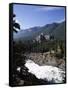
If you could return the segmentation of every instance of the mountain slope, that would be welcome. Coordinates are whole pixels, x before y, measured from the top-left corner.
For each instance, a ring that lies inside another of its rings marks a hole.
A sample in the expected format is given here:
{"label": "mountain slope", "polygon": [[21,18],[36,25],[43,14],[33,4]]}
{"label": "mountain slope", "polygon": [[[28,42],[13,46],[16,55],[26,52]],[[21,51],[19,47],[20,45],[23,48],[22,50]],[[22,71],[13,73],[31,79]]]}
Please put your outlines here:
{"label": "mountain slope", "polygon": [[65,40],[65,22],[62,22],[52,33],[56,39],[60,39]]}
{"label": "mountain slope", "polygon": [[56,23],[48,24],[42,27],[35,27],[24,30],[19,31],[18,33],[14,33],[13,36],[13,37],[15,41],[20,41],[18,40],[22,41],[27,40],[32,40],[36,38],[37,36],[41,35],[42,32],[44,35],[54,35],[55,39],[65,40],[65,22],[60,22],[62,23]]}

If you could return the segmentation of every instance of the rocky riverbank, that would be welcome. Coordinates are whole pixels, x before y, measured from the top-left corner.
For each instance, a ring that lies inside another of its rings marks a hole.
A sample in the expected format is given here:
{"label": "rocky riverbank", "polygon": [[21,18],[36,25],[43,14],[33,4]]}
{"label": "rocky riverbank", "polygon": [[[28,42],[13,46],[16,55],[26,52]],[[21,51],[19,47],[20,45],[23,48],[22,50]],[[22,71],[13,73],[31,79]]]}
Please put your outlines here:
{"label": "rocky riverbank", "polygon": [[28,58],[32,60],[37,64],[42,66],[43,65],[48,65],[55,66],[64,70],[65,70],[65,62],[64,58],[57,58],[55,55],[54,51],[50,52],[40,53],[25,53],[25,54],[27,57]]}

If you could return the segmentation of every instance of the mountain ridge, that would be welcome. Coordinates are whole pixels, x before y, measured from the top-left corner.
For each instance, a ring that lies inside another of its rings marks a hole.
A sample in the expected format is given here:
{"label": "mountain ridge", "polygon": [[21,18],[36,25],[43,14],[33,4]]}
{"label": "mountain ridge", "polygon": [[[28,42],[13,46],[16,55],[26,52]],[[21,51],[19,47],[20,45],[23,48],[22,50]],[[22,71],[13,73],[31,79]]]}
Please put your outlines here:
{"label": "mountain ridge", "polygon": [[58,23],[54,22],[54,23],[43,25],[45,26],[37,26],[39,27],[35,26],[37,27],[32,27],[28,29],[22,30],[15,34],[13,34],[14,41],[18,41],[29,40],[33,40],[34,39],[42,33],[45,35],[54,35],[55,39],[58,39],[65,40],[65,21],[64,21],[60,23]]}

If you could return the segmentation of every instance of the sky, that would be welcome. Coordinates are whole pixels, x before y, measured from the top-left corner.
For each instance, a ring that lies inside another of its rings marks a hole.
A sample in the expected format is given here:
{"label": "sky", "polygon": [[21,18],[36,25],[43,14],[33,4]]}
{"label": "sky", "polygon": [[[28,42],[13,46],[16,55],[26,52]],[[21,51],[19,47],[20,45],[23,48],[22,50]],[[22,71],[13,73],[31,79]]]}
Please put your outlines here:
{"label": "sky", "polygon": [[51,6],[42,6],[28,5],[18,4],[14,4],[13,7],[13,13],[16,14],[15,21],[16,19],[16,23],[17,21],[20,25],[22,30],[25,29],[27,29],[33,27],[40,26],[44,26],[44,25],[56,22],[61,22],[65,20],[65,8],[63,7],[59,7],[53,6],[55,7]]}

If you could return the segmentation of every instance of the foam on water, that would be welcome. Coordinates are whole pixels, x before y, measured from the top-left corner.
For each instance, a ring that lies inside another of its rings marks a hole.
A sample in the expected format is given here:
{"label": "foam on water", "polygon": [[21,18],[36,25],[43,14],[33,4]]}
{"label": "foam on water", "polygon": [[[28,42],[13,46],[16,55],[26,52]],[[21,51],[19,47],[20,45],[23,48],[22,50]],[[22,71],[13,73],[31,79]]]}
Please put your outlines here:
{"label": "foam on water", "polygon": [[46,66],[40,66],[32,61],[33,60],[28,59],[25,64],[25,68],[26,66],[28,68],[28,72],[32,73],[34,75],[39,79],[41,79],[45,80],[46,79],[48,81],[52,81],[52,80],[56,83],[62,83],[64,79],[65,75],[65,72],[59,68],[52,66],[44,65]]}

